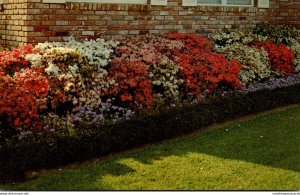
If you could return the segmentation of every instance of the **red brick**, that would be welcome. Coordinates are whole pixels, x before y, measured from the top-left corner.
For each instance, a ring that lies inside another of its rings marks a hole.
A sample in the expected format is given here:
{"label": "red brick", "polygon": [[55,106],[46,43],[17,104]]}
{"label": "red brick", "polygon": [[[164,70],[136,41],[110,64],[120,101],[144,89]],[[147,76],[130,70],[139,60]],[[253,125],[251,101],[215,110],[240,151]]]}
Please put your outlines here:
{"label": "red brick", "polygon": [[40,32],[49,31],[49,26],[35,26],[34,29],[35,32]]}

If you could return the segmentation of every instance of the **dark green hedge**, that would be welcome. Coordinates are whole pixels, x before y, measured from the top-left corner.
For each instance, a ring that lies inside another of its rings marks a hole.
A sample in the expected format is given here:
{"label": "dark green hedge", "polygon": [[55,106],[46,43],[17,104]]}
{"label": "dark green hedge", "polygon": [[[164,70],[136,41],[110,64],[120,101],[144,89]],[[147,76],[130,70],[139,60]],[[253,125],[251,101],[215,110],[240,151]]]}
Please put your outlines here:
{"label": "dark green hedge", "polygon": [[172,109],[166,110],[158,114],[151,114],[144,116],[137,117],[134,119],[113,125],[104,125],[100,127],[88,127],[81,129],[77,136],[69,137],[53,137],[40,141],[36,141],[28,143],[7,144],[0,149],[0,177],[3,182],[8,179],[20,179],[25,171],[42,168],[48,168],[69,163],[83,160],[98,156],[102,156],[110,153],[124,150],[145,144],[152,143],[186,133],[196,129],[205,127],[214,123],[219,123],[230,119],[271,109],[276,107],[300,102],[300,83],[292,86],[273,90],[264,90],[248,93],[250,94],[233,94],[220,98],[213,98],[209,101],[197,104],[192,104]]}

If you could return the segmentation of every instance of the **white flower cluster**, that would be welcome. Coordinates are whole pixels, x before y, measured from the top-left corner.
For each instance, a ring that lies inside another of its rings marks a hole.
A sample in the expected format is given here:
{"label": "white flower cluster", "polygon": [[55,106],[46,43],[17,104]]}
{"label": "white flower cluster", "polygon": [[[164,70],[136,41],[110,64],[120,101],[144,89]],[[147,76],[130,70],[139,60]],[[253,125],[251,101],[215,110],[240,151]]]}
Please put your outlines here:
{"label": "white flower cluster", "polygon": [[48,66],[45,70],[45,72],[49,75],[53,74],[54,75],[58,77],[61,73],[61,71],[57,65],[59,63],[68,63],[72,67],[73,65],[77,65],[83,62],[83,58],[82,56],[77,50],[68,48],[58,47],[56,48],[46,48],[38,54],[29,54],[25,56],[26,60],[30,61],[33,66]]}
{"label": "white flower cluster", "polygon": [[72,102],[74,108],[73,111],[76,112],[81,107],[87,105],[95,108],[101,104],[102,90],[108,87],[107,77],[108,73],[104,68],[109,63],[110,55],[113,51],[113,48],[117,46],[119,42],[107,41],[107,42],[101,39],[79,42],[76,41],[71,37],[68,42],[47,42],[38,44],[35,48],[40,50],[40,54],[30,54],[24,57],[26,60],[30,61],[33,66],[45,66],[45,71],[50,78],[57,78],[62,83],[64,87],[62,90],[65,95],[63,102]]}
{"label": "white flower cluster", "polygon": [[40,49],[43,53],[46,49],[53,48],[63,47],[65,48],[74,49],[78,51],[87,61],[89,65],[98,67],[98,69],[105,67],[109,62],[109,58],[114,48],[116,48],[119,43],[109,40],[111,41],[106,41],[102,39],[92,40],[86,40],[82,42],[79,42],[75,40],[75,39],[71,37],[65,42],[51,42],[41,43],[36,46],[36,48]]}
{"label": "white flower cluster", "polygon": [[56,65],[51,62],[50,63],[49,61],[48,66],[45,70],[45,72],[49,75],[53,74],[53,75],[58,77],[59,75],[60,77],[60,70]]}
{"label": "white flower cluster", "polygon": [[42,55],[40,54],[27,54],[25,57],[26,60],[32,62],[30,63],[34,66],[38,66],[42,65]]}
{"label": "white flower cluster", "polygon": [[245,29],[229,29],[227,30],[223,30],[217,31],[211,34],[210,37],[213,41],[215,44],[216,49],[227,45],[237,43],[248,44],[252,42],[256,36],[256,35],[253,34],[251,30]]}
{"label": "white flower cluster", "polygon": [[268,78],[271,76],[271,69],[269,59],[266,51],[257,49],[255,48],[236,43],[237,44],[233,44],[226,46],[228,47],[223,47],[219,51],[225,54],[227,58],[231,59],[235,58],[242,66],[241,73],[240,71],[239,78],[242,83],[246,84],[250,82],[257,81]]}
{"label": "white flower cluster", "polygon": [[88,105],[93,107],[97,107],[101,102],[101,83],[98,84],[100,85],[92,85],[92,83],[88,83],[86,79],[82,77],[83,76],[78,73],[74,74],[69,71],[65,74],[62,74],[59,78],[60,81],[63,81],[64,85],[64,94],[67,94],[65,101],[69,102],[73,102],[72,103],[74,107],[73,111],[77,111],[81,106]]}
{"label": "white flower cluster", "polygon": [[292,49],[295,54],[295,58],[293,62],[294,63],[296,72],[300,72],[300,42],[294,39],[294,40],[291,41],[290,44],[289,48]]}
{"label": "white flower cluster", "polygon": [[158,88],[157,90],[157,94],[158,98],[163,98],[168,102],[173,102],[179,99],[179,87],[183,82],[179,77],[179,73],[180,67],[174,64],[170,63],[160,63],[162,64],[157,64],[153,65],[153,69],[152,70],[149,74],[149,76],[153,85]]}

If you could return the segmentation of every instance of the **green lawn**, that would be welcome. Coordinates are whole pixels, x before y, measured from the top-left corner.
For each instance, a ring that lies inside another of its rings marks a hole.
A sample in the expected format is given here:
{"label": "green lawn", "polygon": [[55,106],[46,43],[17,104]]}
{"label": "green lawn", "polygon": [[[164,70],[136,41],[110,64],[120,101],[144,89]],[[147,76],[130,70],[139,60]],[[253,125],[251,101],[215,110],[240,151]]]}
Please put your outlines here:
{"label": "green lawn", "polygon": [[163,143],[128,152],[91,163],[85,163],[74,168],[64,168],[60,171],[42,171],[38,178],[29,182],[12,185],[0,186],[0,189],[19,190],[300,190],[300,104],[291,107],[247,119],[232,122],[184,137],[167,141]]}

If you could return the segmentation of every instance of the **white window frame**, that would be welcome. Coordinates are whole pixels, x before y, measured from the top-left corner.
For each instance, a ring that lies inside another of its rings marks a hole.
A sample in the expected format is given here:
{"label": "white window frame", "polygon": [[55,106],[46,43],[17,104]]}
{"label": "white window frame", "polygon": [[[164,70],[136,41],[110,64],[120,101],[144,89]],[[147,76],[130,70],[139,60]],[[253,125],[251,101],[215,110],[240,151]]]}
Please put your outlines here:
{"label": "white window frame", "polygon": [[60,3],[73,2],[84,3],[82,2],[93,3],[104,3],[121,4],[147,4],[147,0],[43,0],[43,3]]}
{"label": "white window frame", "polygon": [[200,6],[227,6],[242,7],[254,7],[254,0],[251,0],[251,5],[241,5],[227,4],[227,0],[221,0],[222,3],[220,4],[208,4],[198,3],[198,2],[197,0],[197,5]]}

